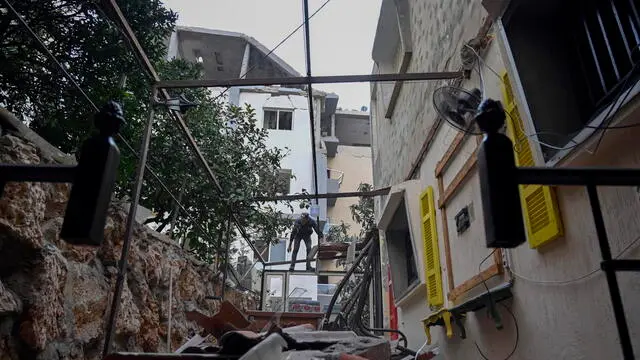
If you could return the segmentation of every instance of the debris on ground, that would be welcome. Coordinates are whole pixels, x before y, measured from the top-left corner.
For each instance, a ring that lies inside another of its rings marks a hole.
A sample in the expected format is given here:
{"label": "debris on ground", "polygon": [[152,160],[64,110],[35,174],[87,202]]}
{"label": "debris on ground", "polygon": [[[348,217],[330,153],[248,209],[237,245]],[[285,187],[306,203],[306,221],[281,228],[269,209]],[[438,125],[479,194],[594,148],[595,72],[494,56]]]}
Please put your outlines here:
{"label": "debris on ground", "polygon": [[223,302],[218,313],[210,317],[194,311],[187,312],[187,318],[192,319],[202,328],[202,332],[192,337],[173,354],[146,354],[118,353],[107,356],[104,360],[145,359],[194,359],[205,358],[251,360],[299,360],[316,359],[339,360],[386,360],[405,357],[392,354],[395,348],[386,338],[360,336],[352,331],[320,331],[308,324],[282,328],[274,322],[264,332],[256,332],[249,330],[252,324],[243,313],[228,302]]}

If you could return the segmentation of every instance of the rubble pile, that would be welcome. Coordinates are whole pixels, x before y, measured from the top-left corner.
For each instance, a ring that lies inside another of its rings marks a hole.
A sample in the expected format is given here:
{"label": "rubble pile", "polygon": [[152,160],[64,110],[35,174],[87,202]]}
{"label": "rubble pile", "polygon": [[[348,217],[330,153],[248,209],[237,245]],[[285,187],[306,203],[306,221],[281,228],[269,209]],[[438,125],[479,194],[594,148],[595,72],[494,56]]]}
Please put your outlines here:
{"label": "rubble pile", "polygon": [[[359,336],[351,331],[317,331],[310,325],[281,328],[277,325],[278,319],[274,318],[270,326],[260,332],[246,330],[252,323],[244,314],[230,303],[225,301],[217,314],[211,317],[195,312],[188,312],[187,318],[193,319],[203,330],[190,339],[172,355],[163,355],[162,359],[183,358],[187,354],[215,354],[217,359],[266,360],[298,360],[319,359],[352,360],[362,359],[375,360],[388,360],[392,358],[392,347],[390,342],[383,338]],[[156,359],[160,355],[146,354],[117,353],[109,356],[104,360],[147,359]]]}

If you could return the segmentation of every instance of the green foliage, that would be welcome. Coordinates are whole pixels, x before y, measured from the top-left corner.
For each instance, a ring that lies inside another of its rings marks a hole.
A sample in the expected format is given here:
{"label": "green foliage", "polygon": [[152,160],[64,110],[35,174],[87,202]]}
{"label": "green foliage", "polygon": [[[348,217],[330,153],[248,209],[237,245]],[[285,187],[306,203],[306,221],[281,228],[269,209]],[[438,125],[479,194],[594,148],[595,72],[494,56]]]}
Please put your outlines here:
{"label": "green foliage", "polygon": [[[199,106],[186,114],[185,119],[209,165],[217,175],[223,193],[218,192],[190,150],[175,122],[162,107],[156,110],[153,136],[150,149],[149,164],[172,192],[180,198],[187,210],[178,212],[174,236],[189,243],[192,250],[203,260],[213,261],[224,248],[230,210],[234,212],[253,240],[270,242],[291,224],[270,203],[257,204],[248,200],[255,196],[269,196],[274,194],[281,160],[286,154],[286,149],[268,149],[265,144],[267,131],[257,126],[254,110],[249,107],[238,108],[216,100],[208,89],[187,89],[170,95],[184,94],[189,100],[198,102]],[[109,99],[118,98],[123,104],[127,121],[121,134],[137,150],[149,112],[150,84],[149,78],[121,32],[109,18],[113,18],[100,1],[68,0],[49,1],[22,0],[13,2],[14,6],[43,40],[92,101],[99,107]],[[26,120],[33,129],[63,151],[73,153],[93,129],[91,118],[95,110],[23,27],[15,22],[11,13],[0,13],[0,103]],[[203,76],[199,65],[179,60],[165,61],[166,48],[165,43],[174,27],[177,15],[164,7],[159,0],[129,0],[118,3],[151,61],[162,79],[197,79]],[[175,202],[147,171],[140,203],[157,214],[153,220],[160,230],[167,229],[177,208]],[[115,195],[122,197],[130,194],[137,158],[119,141],[122,155]]]}
{"label": "green foliage", "polygon": [[[362,227],[359,236],[361,239],[369,231],[375,229],[374,202],[373,198],[369,197],[359,197],[358,203],[351,205],[350,208],[352,219]],[[359,237],[351,234],[349,230],[350,226],[341,221],[341,224],[332,226],[329,230],[327,236],[327,241],[334,242],[340,242],[349,243],[355,240]],[[372,190],[372,185],[365,183],[361,183],[358,187],[358,191],[363,192]]]}
{"label": "green foliage", "polygon": [[[350,206],[353,220],[360,224],[362,228],[360,236],[364,236],[364,234],[376,227],[374,209],[374,197],[360,197],[358,203]],[[358,186],[358,192],[365,192],[372,191],[374,187],[370,184],[362,183]]]}
{"label": "green foliage", "polygon": [[330,227],[326,237],[328,242],[336,242],[349,243],[357,239],[354,235],[350,235],[349,231],[350,225],[344,223],[344,221],[341,221],[341,224]]}
{"label": "green foliage", "polygon": [[[106,10],[97,2],[81,0],[64,0],[52,1],[22,0],[12,2],[15,9],[19,12],[94,103],[99,107],[108,100],[123,95],[118,83],[126,75],[128,90],[138,96],[125,100],[125,114],[128,123],[122,130],[128,138],[139,138],[142,120],[146,119],[149,81],[118,29],[107,17]],[[30,126],[54,145],[66,152],[74,152],[93,129],[91,117],[95,111],[86,99],[64,75],[60,69],[10,12],[0,12],[0,104],[5,104],[7,109],[30,121]],[[151,61],[155,63],[162,59],[166,52],[164,41],[170,34],[177,18],[176,14],[162,6],[159,1],[132,0],[118,2]]]}

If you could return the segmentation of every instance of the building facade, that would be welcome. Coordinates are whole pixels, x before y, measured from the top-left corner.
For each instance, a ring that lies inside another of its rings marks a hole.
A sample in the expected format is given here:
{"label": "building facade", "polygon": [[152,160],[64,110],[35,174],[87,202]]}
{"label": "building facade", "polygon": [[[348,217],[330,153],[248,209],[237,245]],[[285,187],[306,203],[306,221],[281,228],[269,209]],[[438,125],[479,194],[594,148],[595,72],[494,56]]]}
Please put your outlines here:
{"label": "building facade", "polygon": [[[640,132],[634,125],[640,113],[636,72],[639,21],[634,2],[610,1],[604,7],[587,5],[577,10],[560,1],[497,1],[463,0],[449,1],[383,0],[373,51],[374,73],[412,73],[434,71],[466,71],[468,77],[446,81],[423,81],[372,84],[371,93],[373,180],[375,188],[391,186],[390,194],[376,199],[376,213],[383,240],[382,265],[385,284],[394,284],[384,297],[388,314],[397,309],[398,327],[407,335],[410,349],[419,349],[427,340],[423,318],[432,337],[430,346],[438,345],[442,359],[477,358],[479,349],[488,358],[506,358],[513,350],[513,359],[565,358],[570,359],[622,358],[605,276],[599,269],[601,257],[588,198],[583,187],[524,186],[521,191],[528,241],[517,248],[493,251],[486,247],[482,205],[475,156],[481,137],[463,133],[439,117],[432,102],[434,90],[444,85],[481,90],[483,97],[500,100],[508,113],[506,132],[514,141],[514,155],[519,166],[573,167],[588,166],[640,167],[640,149],[634,140]],[[636,188],[598,188],[613,257],[638,258],[640,196]],[[635,353],[640,353],[640,309],[636,306],[640,293],[635,274],[618,274]],[[452,322],[449,334],[446,325],[450,311],[478,306],[461,320],[466,336],[461,338],[461,329]]]}
{"label": "building facade", "polygon": [[[281,163],[282,184],[279,195],[322,192],[356,191],[360,183],[372,183],[371,172],[370,123],[368,113],[356,111],[336,111],[339,99],[336,94],[313,91],[315,145],[311,140],[311,122],[309,116],[309,104],[306,87],[255,86],[230,88],[227,93],[229,102],[238,106],[250,106],[254,109],[258,124],[269,132],[267,146],[287,149],[288,153]],[[226,31],[191,27],[177,27],[168,42],[168,57],[184,59],[202,64],[206,78],[217,79],[246,78],[272,78],[301,76],[293,68],[253,38],[244,34]],[[273,301],[265,301],[266,306],[278,306],[283,290],[289,292],[298,289],[295,297],[306,300],[318,298],[317,293],[330,298],[331,289],[321,286],[320,291],[316,287],[317,283],[330,285],[339,281],[340,276],[295,274],[288,277],[281,273],[289,269],[289,264],[273,265],[264,269],[260,266],[251,266],[255,259],[242,240],[236,240],[231,247],[241,250],[231,256],[231,260],[236,266],[245,285],[252,284],[253,290],[260,291],[260,271],[272,272],[266,277],[267,293],[275,293]],[[320,229],[327,232],[330,227],[343,221],[350,226],[351,233],[356,236],[360,229],[352,220],[349,207],[356,199],[320,199],[311,201],[312,208],[302,209],[293,203],[293,213],[286,204],[274,203],[275,207],[294,220],[304,211],[310,212],[319,222]],[[279,241],[270,245],[255,244],[263,251],[261,255],[267,262],[286,262],[291,260],[291,253],[287,252],[289,233],[284,233]],[[321,271],[332,271],[343,270],[334,260],[320,260],[311,264]],[[306,250],[303,242],[297,256],[298,260],[305,260]],[[316,158],[317,190],[315,183],[312,158],[315,151]],[[312,247],[317,247],[318,239],[316,233],[312,237]],[[304,270],[306,264],[298,263],[295,270]]]}

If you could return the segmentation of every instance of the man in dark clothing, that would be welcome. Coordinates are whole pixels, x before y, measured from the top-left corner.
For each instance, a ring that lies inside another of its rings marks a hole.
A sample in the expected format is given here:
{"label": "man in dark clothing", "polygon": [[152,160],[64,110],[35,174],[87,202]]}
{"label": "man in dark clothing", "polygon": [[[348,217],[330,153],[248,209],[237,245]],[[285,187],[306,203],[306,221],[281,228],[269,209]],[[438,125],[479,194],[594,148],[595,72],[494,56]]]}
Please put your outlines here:
{"label": "man in dark clothing", "polygon": [[323,235],[315,221],[305,211],[295,222],[290,238],[289,246],[287,251],[291,252],[292,245],[294,245],[291,260],[290,271],[293,271],[295,267],[295,263],[299,249],[301,240],[304,240],[306,249],[306,271],[314,271],[311,267],[309,255],[311,248],[311,241],[310,237],[314,230],[320,239],[324,238]]}

